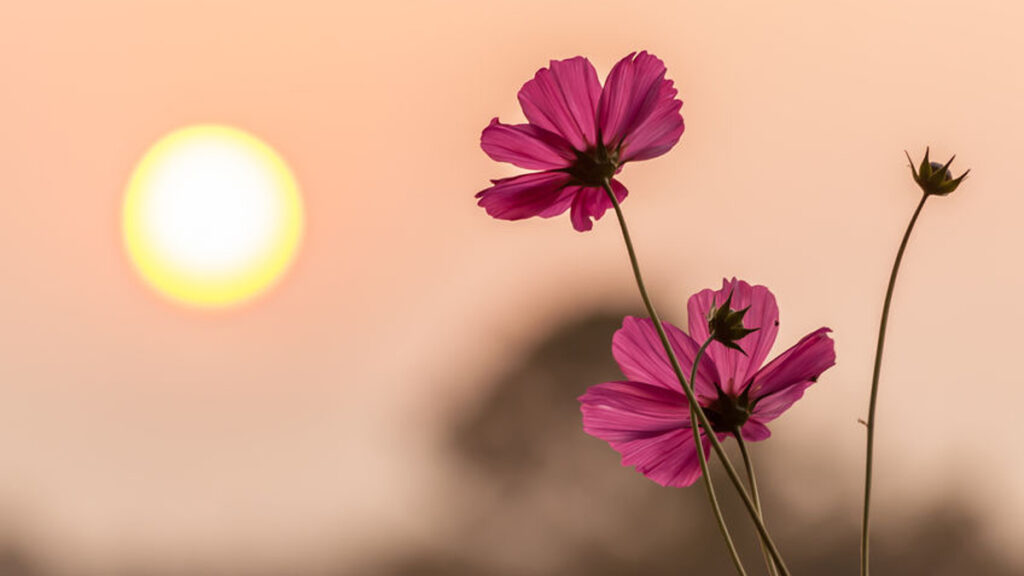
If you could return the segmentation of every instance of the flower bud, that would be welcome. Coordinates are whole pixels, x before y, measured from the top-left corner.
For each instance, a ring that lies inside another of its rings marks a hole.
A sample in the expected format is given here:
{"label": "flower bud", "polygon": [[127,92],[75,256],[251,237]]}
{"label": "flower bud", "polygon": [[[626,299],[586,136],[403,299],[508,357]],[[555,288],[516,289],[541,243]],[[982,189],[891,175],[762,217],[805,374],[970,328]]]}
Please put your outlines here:
{"label": "flower bud", "polygon": [[918,170],[914,168],[913,161],[907,152],[907,158],[911,162],[910,166],[915,181],[925,194],[943,196],[947,195],[954,191],[970,171],[969,169],[955,179],[950,174],[949,167],[955,157],[955,154],[945,165],[929,161],[929,149],[928,148]]}
{"label": "flower bud", "polygon": [[727,299],[722,306],[717,308],[712,304],[708,317],[709,334],[711,338],[729,348],[737,350],[746,355],[740,346],[735,343],[749,334],[759,329],[746,329],[743,324],[743,319],[750,306],[740,310],[731,310],[731,303],[732,293]]}

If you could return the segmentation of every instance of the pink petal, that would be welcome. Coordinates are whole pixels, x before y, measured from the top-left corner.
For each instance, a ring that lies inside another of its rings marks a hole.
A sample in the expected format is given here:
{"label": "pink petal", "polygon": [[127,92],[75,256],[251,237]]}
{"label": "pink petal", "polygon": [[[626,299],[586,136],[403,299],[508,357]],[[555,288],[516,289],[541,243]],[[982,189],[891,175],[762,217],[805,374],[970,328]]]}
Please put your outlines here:
{"label": "pink petal", "polygon": [[575,155],[569,143],[556,134],[529,124],[509,125],[500,123],[495,117],[481,135],[481,148],[493,159],[500,162],[508,162],[523,168],[544,170],[568,167],[575,159]]}
{"label": "pink petal", "polygon": [[755,406],[749,422],[756,420],[760,422],[769,422],[777,418],[787,410],[797,401],[803,396],[805,391],[815,382],[811,380],[806,380],[797,384],[788,387],[774,394],[765,397],[759,402]]}
{"label": "pink petal", "polygon": [[631,54],[618,62],[610,72],[601,95],[598,111],[598,120],[604,144],[610,149],[622,148],[620,161],[649,159],[665,153],[677,142],[683,131],[683,121],[679,111],[683,103],[675,98],[677,93],[671,80],[665,79],[666,67],[660,59],[644,51],[639,54]]}
{"label": "pink petal", "polygon": [[[689,486],[700,476],[700,467],[689,421],[689,413],[685,398],[681,393],[669,391],[659,387],[633,382],[612,382],[593,386],[580,399],[585,432],[606,441],[622,455],[622,465],[632,466],[652,480],[664,486]],[[705,455],[709,452],[710,442],[702,436]]]}
{"label": "pink petal", "polygon": [[[622,455],[622,466],[634,466],[636,470],[661,486],[672,487],[684,487],[692,485],[702,474],[691,430],[687,428],[666,433],[656,437],[640,439],[616,444],[610,443],[613,448]],[[710,451],[710,442],[706,436],[702,434],[701,438],[705,459]]]}
{"label": "pink petal", "polygon": [[508,220],[517,220],[535,216],[547,218],[563,213],[570,205],[573,199],[570,190],[566,187],[569,181],[569,175],[558,171],[533,173],[504,179],[492,180],[493,186],[480,192],[475,196],[479,198],[478,205],[484,207],[489,214],[496,218]]}
{"label": "pink petal", "polygon": [[648,160],[667,153],[679,140],[685,129],[684,120],[680,113],[682,102],[675,98],[677,91],[670,80],[665,80],[661,85],[656,106],[647,119],[640,123],[627,134],[623,141],[620,153],[620,162]]}
{"label": "pink petal", "polygon": [[601,92],[601,87],[594,68],[586,58],[576,57],[567,60],[551,61],[550,67],[540,69],[532,80],[528,81],[520,90],[518,97],[524,113],[531,124],[563,136],[576,150],[585,151],[594,147],[597,141],[596,112]]}
{"label": "pink petal", "polygon": [[687,398],[680,392],[645,383],[627,382],[609,382],[592,386],[579,399],[584,416],[584,430],[607,441],[626,441],[685,427],[690,428]]}
{"label": "pink petal", "polygon": [[[625,376],[631,380],[656,385],[678,394],[682,394],[681,385],[671,365],[652,321],[645,318],[625,317],[622,328],[613,335],[612,353]],[[699,346],[686,334],[669,323],[662,323],[685,377],[689,378]],[[703,404],[717,399],[717,393],[712,382],[715,368],[711,359],[705,354],[698,367],[695,390],[699,402]]]}
{"label": "pink petal", "polygon": [[772,432],[761,422],[755,418],[751,418],[742,426],[740,431],[744,440],[753,442],[762,441],[770,437]]}
{"label": "pink petal", "polygon": [[754,415],[762,422],[769,421],[777,417],[803,396],[804,390],[814,383],[823,372],[835,364],[834,341],[827,335],[831,330],[827,328],[821,328],[806,336],[767,365],[755,375],[749,394],[750,399],[755,402]]}
{"label": "pink petal", "polygon": [[753,286],[735,278],[730,281],[723,279],[723,287],[718,292],[708,289],[691,296],[688,302],[688,324],[691,337],[702,344],[708,337],[707,317],[712,305],[721,306],[732,293],[731,308],[737,310],[750,307],[744,318],[745,328],[759,329],[736,342],[747,355],[716,342],[710,343],[706,353],[711,356],[718,371],[718,381],[725,393],[737,396],[765,360],[775,340],[778,329],[778,310],[774,296],[765,286]]}
{"label": "pink petal", "polygon": [[[600,219],[607,210],[612,208],[612,204],[604,188],[577,186],[574,189],[576,193],[571,208],[571,218],[574,228],[580,232],[592,230],[593,222]],[[620,183],[613,179],[610,184],[620,204],[628,193],[627,189]]]}

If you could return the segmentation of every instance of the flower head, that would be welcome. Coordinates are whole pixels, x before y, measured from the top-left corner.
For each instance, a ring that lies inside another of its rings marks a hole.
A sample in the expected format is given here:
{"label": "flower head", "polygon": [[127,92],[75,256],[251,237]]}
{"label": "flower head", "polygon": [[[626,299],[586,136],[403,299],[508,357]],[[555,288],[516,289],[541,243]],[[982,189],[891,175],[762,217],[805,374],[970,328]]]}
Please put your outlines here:
{"label": "flower head", "polygon": [[[721,291],[705,290],[691,296],[688,305],[690,335],[667,323],[663,325],[684,371],[688,377],[700,344],[710,337],[706,319],[714,301],[724,301],[731,295],[734,305],[746,308],[748,323],[758,329],[736,341],[747,354],[713,341],[699,362],[693,388],[699,404],[719,440],[739,431],[745,441],[762,441],[771,435],[766,425],[792,406],[826,369],[835,364],[834,346],[828,328],[819,328],[768,363],[766,359],[778,332],[778,311],[773,294],[763,286],[753,286],[735,279],[724,282]],[[612,352],[627,380],[594,385],[580,399],[585,432],[606,441],[622,455],[622,464],[631,466],[662,486],[688,486],[697,480],[701,473],[690,421],[688,401],[666,355],[652,321],[628,316],[613,338]],[[704,453],[709,451],[710,442],[701,429]]]}
{"label": "flower head", "polygon": [[970,171],[969,169],[958,177],[954,179],[949,171],[949,167],[954,159],[955,155],[944,165],[929,160],[929,148],[926,148],[926,153],[918,169],[914,168],[913,161],[907,152],[907,157],[910,162],[910,166],[915,181],[926,195],[946,196],[955,190]]}
{"label": "flower head", "polygon": [[708,330],[710,337],[728,348],[736,350],[745,355],[745,351],[735,342],[758,330],[760,328],[748,329],[744,326],[743,319],[751,306],[739,310],[735,310],[731,308],[732,294],[730,293],[723,304],[717,308],[713,301],[708,314]]}
{"label": "flower head", "polygon": [[586,58],[580,57],[551,62],[521,88],[518,98],[528,124],[504,125],[494,118],[481,134],[481,147],[492,159],[539,172],[491,181],[493,185],[477,194],[478,202],[493,218],[517,220],[535,216],[553,217],[570,209],[572,225],[578,231],[588,231],[612,204],[604,188],[607,182],[619,202],[627,196],[627,189],[614,177],[627,162],[644,160],[663,155],[677,143],[684,129],[680,102],[672,81],[665,78],[666,68],[660,59],[644,51],[628,55],[613,66],[602,89],[594,68]]}

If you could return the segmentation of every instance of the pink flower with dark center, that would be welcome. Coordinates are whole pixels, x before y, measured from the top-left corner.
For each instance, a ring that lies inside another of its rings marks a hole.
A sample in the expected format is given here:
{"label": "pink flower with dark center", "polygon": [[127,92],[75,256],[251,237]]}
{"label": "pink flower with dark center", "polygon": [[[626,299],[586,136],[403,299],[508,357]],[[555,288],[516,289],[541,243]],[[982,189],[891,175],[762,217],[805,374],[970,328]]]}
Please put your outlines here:
{"label": "pink flower with dark center", "polygon": [[[734,280],[724,281],[721,291],[705,290],[691,296],[688,305],[690,335],[669,324],[664,324],[674,351],[688,379],[699,347],[708,337],[707,316],[714,302],[720,305],[731,295],[733,309],[750,307],[744,319],[747,328],[757,329],[736,342],[745,353],[712,341],[700,361],[694,384],[695,395],[719,440],[725,440],[737,427],[745,441],[762,441],[771,435],[766,425],[794,404],[824,371],[835,364],[834,346],[828,328],[819,328],[762,367],[778,332],[778,311],[773,294],[766,288]],[[662,486],[689,486],[701,475],[690,419],[688,403],[651,320],[628,317],[613,338],[612,352],[627,380],[594,385],[580,399],[585,432],[606,441],[622,455],[622,465],[634,466],[641,473]],[[709,452],[710,442],[701,430],[705,455]]]}
{"label": "pink flower with dark center", "polygon": [[549,68],[540,69],[519,91],[518,98],[528,123],[515,125],[501,124],[496,117],[482,133],[480,146],[492,159],[528,169],[543,171],[492,181],[492,186],[478,193],[479,203],[493,218],[517,220],[535,216],[552,217],[571,209],[571,220],[575,230],[587,232],[612,204],[602,185],[607,178],[619,202],[627,196],[627,189],[613,177],[627,162],[650,159],[664,154],[676,144],[684,130],[680,101],[672,81],[665,78],[666,68],[660,59],[645,51],[622,58],[611,70],[602,89],[593,65],[584,57],[551,62]]}

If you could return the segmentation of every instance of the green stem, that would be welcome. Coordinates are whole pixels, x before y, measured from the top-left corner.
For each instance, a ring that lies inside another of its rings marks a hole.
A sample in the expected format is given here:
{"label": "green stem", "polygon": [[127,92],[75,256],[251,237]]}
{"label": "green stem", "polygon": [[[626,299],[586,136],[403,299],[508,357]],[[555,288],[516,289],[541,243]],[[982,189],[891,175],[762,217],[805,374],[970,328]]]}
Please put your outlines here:
{"label": "green stem", "polygon": [[[642,300],[658,334],[673,369],[689,402],[693,406],[699,405],[692,389],[687,382],[660,319],[649,297],[644,284],[630,236],[620,205],[612,190],[607,179],[603,186],[616,212],[635,278]],[[758,532],[767,544],[773,559],[779,567],[781,576],[791,576],[776,546],[767,531],[735,468],[729,460],[715,433],[706,434],[716,454],[741,498]],[[713,430],[703,410],[696,410],[695,412],[701,426],[708,431]]]}
{"label": "green stem", "polygon": [[870,506],[873,466],[873,450],[875,423],[875,413],[881,364],[885,341],[886,331],[891,302],[900,265],[912,231],[929,195],[925,193],[922,197],[907,227],[894,262],[883,306],[873,371],[868,418],[865,424],[867,429],[867,442],[864,501],[861,542],[861,576],[869,576],[869,558]]}
{"label": "green stem", "polygon": [[[747,575],[727,527],[716,496],[707,460],[705,456],[701,439],[700,426],[695,424],[697,419],[697,406],[693,403],[689,404],[691,427],[698,457],[708,497],[721,533],[726,543],[734,565],[741,576]],[[700,347],[694,359],[689,382],[694,383],[700,360],[709,344],[714,340],[710,336]],[[713,434],[713,430],[705,429],[707,435]]]}
{"label": "green stem", "polygon": [[[737,440],[744,463],[749,482],[752,498],[763,523],[764,519],[763,511],[761,505],[753,463],[741,434],[740,427],[734,427],[733,434]],[[765,561],[769,575],[776,576],[775,566],[769,553],[765,542],[761,540],[761,548]]]}

